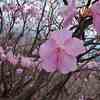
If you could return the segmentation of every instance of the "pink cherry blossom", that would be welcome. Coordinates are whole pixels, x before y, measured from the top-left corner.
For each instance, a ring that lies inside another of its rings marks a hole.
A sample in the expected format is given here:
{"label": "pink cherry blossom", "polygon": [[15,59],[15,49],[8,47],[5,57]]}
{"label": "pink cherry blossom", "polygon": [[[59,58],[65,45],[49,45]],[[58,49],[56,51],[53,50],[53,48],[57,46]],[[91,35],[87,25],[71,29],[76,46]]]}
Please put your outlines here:
{"label": "pink cherry blossom", "polygon": [[39,16],[40,10],[35,7],[37,6],[32,3],[27,3],[29,4],[24,4],[22,8],[23,8],[23,13],[26,15],[31,15],[31,17],[34,17]]}
{"label": "pink cherry blossom", "polygon": [[[28,67],[28,68],[36,65],[35,64],[34,62],[33,64],[33,58],[32,57],[28,57],[20,56],[20,54],[17,55],[17,56],[13,54],[13,52],[12,51],[8,51],[7,54],[5,54],[3,49],[0,45],[0,59],[1,61],[5,61],[5,60],[9,62],[9,63],[14,65],[19,64],[19,60],[22,67]],[[21,62],[20,59],[19,58],[21,58]]]}
{"label": "pink cherry blossom", "polygon": [[68,30],[64,29],[63,30],[56,32],[51,33],[51,35],[49,39],[43,44],[40,47],[40,51],[39,53],[42,60],[41,67],[48,72],[53,72],[57,71],[63,73],[67,73],[76,69],[77,68],[76,65],[77,62],[76,57],[77,56],[81,53],[85,52],[85,49],[83,45],[83,41],[80,40],[74,37],[73,39],[72,36],[72,32]]}
{"label": "pink cherry blossom", "polygon": [[94,27],[98,34],[99,32],[100,34],[100,0],[94,4],[91,8],[93,19],[93,23]]}
{"label": "pink cherry blossom", "polygon": [[63,7],[60,11],[59,14],[61,14],[63,16],[64,20],[63,24],[64,26],[65,27],[69,25],[72,21],[72,20],[76,13],[75,2],[75,0],[68,0],[68,6]]}
{"label": "pink cherry blossom", "polygon": [[[7,54],[5,54],[5,50],[2,48],[2,46],[0,46],[0,59],[1,61],[8,61],[10,64],[15,65],[19,64],[20,61],[20,64],[22,67],[28,67],[29,68],[29,67],[32,67],[35,66],[35,63],[33,62],[33,58],[32,57],[24,57],[24,56],[22,56],[20,54],[17,54],[17,56],[13,54],[13,52],[11,50],[7,52]],[[9,49],[9,47],[7,47]],[[20,60],[21,57],[21,60]],[[10,48],[12,48],[10,47]]]}
{"label": "pink cherry blossom", "polygon": [[9,51],[6,56],[7,56],[7,59],[11,64],[16,65],[18,62],[18,58],[14,55],[12,51]]}
{"label": "pink cherry blossom", "polygon": [[[30,4],[24,4],[23,8],[23,12],[27,14],[29,14],[32,9],[32,5]],[[34,10],[34,9],[33,8],[33,10]]]}
{"label": "pink cherry blossom", "polygon": [[3,61],[7,60],[6,59],[6,55],[4,54],[4,50],[0,45],[0,59]]}
{"label": "pink cherry blossom", "polygon": [[6,60],[6,56],[3,52],[1,55],[1,60],[4,61]]}
{"label": "pink cherry blossom", "polygon": [[33,63],[32,58],[28,57],[21,56],[21,65],[24,67],[32,67],[33,65]]}
{"label": "pink cherry blossom", "polygon": [[2,47],[0,45],[0,52],[1,54],[5,52],[4,51]]}
{"label": "pink cherry blossom", "polygon": [[15,4],[5,4],[7,5],[3,5],[3,10],[5,11],[7,11],[10,12],[8,11],[15,12],[17,8],[17,5]]}

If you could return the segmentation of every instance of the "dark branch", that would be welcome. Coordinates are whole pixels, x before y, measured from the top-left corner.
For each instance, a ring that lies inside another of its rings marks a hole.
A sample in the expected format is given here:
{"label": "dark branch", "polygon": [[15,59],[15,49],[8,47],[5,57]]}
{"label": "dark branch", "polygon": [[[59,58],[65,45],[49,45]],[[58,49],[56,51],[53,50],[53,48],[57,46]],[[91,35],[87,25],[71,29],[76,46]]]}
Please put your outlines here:
{"label": "dark branch", "polygon": [[63,0],[63,2],[65,5],[69,5],[68,4],[67,0]]}

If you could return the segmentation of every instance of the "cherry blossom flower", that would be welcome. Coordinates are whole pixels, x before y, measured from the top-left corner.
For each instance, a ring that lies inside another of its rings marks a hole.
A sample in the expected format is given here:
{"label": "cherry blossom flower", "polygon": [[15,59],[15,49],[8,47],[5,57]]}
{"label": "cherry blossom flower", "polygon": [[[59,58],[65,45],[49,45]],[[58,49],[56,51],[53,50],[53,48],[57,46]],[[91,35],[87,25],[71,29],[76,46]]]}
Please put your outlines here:
{"label": "cherry blossom flower", "polygon": [[3,52],[1,55],[1,60],[4,61],[6,60],[6,56]]}
{"label": "cherry blossom flower", "polygon": [[16,65],[18,62],[18,58],[14,55],[12,51],[9,51],[6,56],[7,56],[7,62],[8,60],[11,64]]}
{"label": "cherry blossom flower", "polygon": [[5,52],[4,51],[2,47],[0,45],[0,52],[1,54]]}
{"label": "cherry blossom flower", "polygon": [[33,66],[33,63],[32,58],[28,57],[21,56],[21,65],[24,67],[28,67],[28,68]]}
{"label": "cherry blossom flower", "polygon": [[20,58],[21,58],[20,65],[23,67],[29,67],[27,68],[34,66],[36,65],[33,63],[33,58],[32,57],[28,57],[20,56],[20,54],[17,55],[17,56],[13,54],[13,52],[11,50],[6,53],[8,54],[5,54],[3,49],[0,45],[0,57],[1,61],[4,61],[5,60],[9,62],[10,64],[15,65],[19,63]]}
{"label": "cherry blossom flower", "polygon": [[72,20],[76,13],[75,0],[68,0],[68,6],[63,7],[59,12],[59,14],[61,14],[63,16],[64,20],[63,24],[65,28],[67,26],[72,22]]}
{"label": "cherry blossom flower", "polygon": [[24,4],[23,9],[24,14],[28,15],[33,13],[34,11],[33,5],[31,4]]}
{"label": "cherry blossom flower", "polygon": [[31,17],[35,17],[39,16],[40,10],[35,7],[37,6],[32,3],[27,3],[29,4],[24,4],[23,7],[23,13],[26,15],[31,15]]}
{"label": "cherry blossom flower", "polygon": [[94,4],[93,5],[91,8],[91,10],[93,18],[93,23],[94,27],[98,34],[99,32],[100,34],[100,0]]}
{"label": "cherry blossom flower", "polygon": [[5,61],[6,59],[6,55],[4,54],[4,50],[0,45],[0,57],[2,61]]}
{"label": "cherry blossom flower", "polygon": [[74,37],[73,39],[72,36],[72,32],[68,30],[64,29],[63,30],[56,32],[51,33],[51,37],[43,44],[40,47],[40,51],[39,53],[42,60],[41,67],[48,72],[53,72],[57,71],[65,74],[66,73],[67,73],[76,69],[77,68],[76,65],[77,62],[76,57],[77,56],[81,53],[85,52],[85,49],[83,45],[83,41],[80,40]]}

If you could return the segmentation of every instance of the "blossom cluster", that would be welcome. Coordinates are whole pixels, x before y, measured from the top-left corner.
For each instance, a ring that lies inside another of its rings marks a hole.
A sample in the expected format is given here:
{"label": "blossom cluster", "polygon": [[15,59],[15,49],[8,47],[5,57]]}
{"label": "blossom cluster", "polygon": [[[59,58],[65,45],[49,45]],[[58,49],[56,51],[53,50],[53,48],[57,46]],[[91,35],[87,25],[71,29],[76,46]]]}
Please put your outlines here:
{"label": "blossom cluster", "polygon": [[91,14],[93,18],[93,24],[96,31],[96,32],[100,34],[100,0],[99,0],[90,8],[91,10]]}
{"label": "blossom cluster", "polygon": [[[3,5],[2,9],[3,7],[3,11],[11,13],[13,13],[17,12],[16,15],[17,16],[19,12],[21,12],[25,15],[30,15],[36,17],[39,13],[40,15],[40,11],[39,10],[41,9],[38,9],[38,8],[35,4],[35,2],[30,2],[32,3],[26,3],[21,5],[15,4],[9,4]],[[39,4],[38,4],[38,6],[42,6]],[[41,8],[42,7],[38,7],[40,8]]]}
{"label": "blossom cluster", "polygon": [[7,52],[6,51],[8,50],[4,50],[2,46],[0,46],[0,60],[2,61],[6,61],[13,65],[17,65],[18,64],[22,66],[22,67],[26,67],[29,68],[34,66],[33,59],[32,57],[27,57],[21,56],[19,53],[17,56],[13,54],[13,52],[11,50]]}
{"label": "blossom cluster", "polygon": [[[35,29],[38,22],[40,18],[42,11],[42,6],[43,6],[40,0],[40,3],[39,0],[36,0],[32,2],[28,2],[18,5],[17,3],[13,3],[3,4],[2,8],[1,6],[2,11],[3,23],[4,21],[3,26],[3,31],[6,33],[10,31],[8,30],[11,30],[16,33],[18,33],[22,30],[24,21],[26,20],[27,25],[28,29],[32,29],[31,28],[35,23],[35,26],[33,28]],[[10,23],[13,23],[13,25],[12,29],[10,29],[12,24]],[[31,30],[30,33],[32,32]]]}
{"label": "blossom cluster", "polygon": [[[40,57],[42,61],[41,66],[41,68],[47,71],[48,72],[53,72],[57,71],[61,73],[65,74],[76,69],[77,69],[77,56],[80,54],[84,53],[86,50],[84,45],[84,41],[76,37],[73,37],[73,32],[67,28],[69,27],[67,26],[71,25],[74,16],[75,17],[77,14],[77,10],[75,4],[75,0],[68,0],[68,6],[62,8],[59,12],[59,14],[61,14],[64,20],[63,21],[63,29],[59,30],[60,31],[55,31],[50,33],[50,38],[44,43],[40,46],[40,52],[39,50]],[[0,48],[0,57],[3,62],[5,60],[14,65],[16,65],[20,63],[21,66],[25,67],[29,67],[34,65],[34,62],[32,57],[25,57],[20,55],[16,56],[14,55],[12,51],[8,51],[6,54],[5,51],[1,46]],[[100,18],[100,0],[99,0],[94,4],[85,12],[86,16],[85,17],[89,15],[89,16],[93,17],[93,25],[98,34],[99,32],[100,34],[100,30],[99,26],[100,22],[99,16]],[[36,12],[34,12],[32,4],[24,4],[23,8],[23,13],[28,15],[31,14],[34,16],[36,15],[37,11],[38,10],[35,10]],[[8,7],[7,9],[4,7],[5,10],[16,11],[17,8],[16,5],[8,5]]]}
{"label": "blossom cluster", "polygon": [[[75,0],[70,0],[70,2],[68,2],[68,6],[63,8],[64,9],[60,10],[60,14],[62,15],[64,19],[63,24],[64,28],[62,30],[53,32],[50,34],[50,38],[43,44],[41,45],[40,50],[40,56],[42,60],[41,67],[48,72],[53,72],[57,71],[62,73],[65,74],[76,69],[77,69],[77,56],[80,54],[85,52],[84,42],[81,40],[75,37],[72,37],[72,33],[69,29],[68,31],[68,27],[71,23],[73,18],[77,13],[76,13],[77,11],[75,5]],[[100,22],[100,0],[98,2],[93,5],[90,9],[91,10],[86,10],[91,12],[88,13],[93,17],[93,24],[95,29],[99,34],[100,32],[100,26],[99,28]]]}
{"label": "blossom cluster", "polygon": [[72,31],[69,31],[67,28],[68,25],[72,23],[71,22],[76,12],[75,9],[75,0],[71,0],[67,8],[65,7],[63,8],[64,10],[59,12],[59,14],[62,14],[64,18],[64,28],[62,30],[53,32],[49,35],[51,35],[49,39],[43,44],[41,45],[40,50],[40,56],[42,59],[41,67],[48,72],[53,72],[57,71],[62,73],[65,74],[76,69],[77,69],[76,64],[77,64],[77,60],[76,57],[81,53],[85,52],[85,47],[82,45],[84,44],[83,41],[75,37],[72,37]]}

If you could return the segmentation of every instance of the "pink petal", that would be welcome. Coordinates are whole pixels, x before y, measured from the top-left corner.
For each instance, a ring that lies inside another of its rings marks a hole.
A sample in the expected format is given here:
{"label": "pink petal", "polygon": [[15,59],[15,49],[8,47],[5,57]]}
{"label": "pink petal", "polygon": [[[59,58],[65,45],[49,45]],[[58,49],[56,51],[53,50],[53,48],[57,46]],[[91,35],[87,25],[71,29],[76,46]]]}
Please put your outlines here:
{"label": "pink petal", "polygon": [[18,62],[18,58],[17,60],[16,56],[14,56],[12,51],[9,51],[7,54],[7,59],[11,64],[16,65]]}
{"label": "pink petal", "polygon": [[1,60],[4,61],[6,60],[6,55],[5,54],[1,54]]}
{"label": "pink petal", "polygon": [[85,47],[82,45],[84,44],[82,40],[80,40],[77,38],[71,38],[65,42],[65,44],[66,52],[70,55],[75,56],[73,57],[77,56],[82,53],[85,52]]}
{"label": "pink petal", "polygon": [[55,41],[52,39],[50,39],[48,40],[40,46],[40,50],[39,51],[40,57],[44,59],[45,58],[49,55],[51,55],[53,51],[56,47]]}
{"label": "pink petal", "polygon": [[32,59],[33,58],[27,57],[23,57],[22,55],[21,60],[21,65],[24,67],[32,67],[33,64]]}
{"label": "pink petal", "polygon": [[93,17],[93,23],[95,30],[96,28],[97,33],[100,33],[100,1],[96,2],[91,8],[91,9]]}
{"label": "pink petal", "polygon": [[64,19],[64,24],[63,22],[64,27],[67,27],[70,23],[71,25],[72,20],[76,13],[75,2],[75,0],[71,0],[68,2],[68,6],[66,6],[62,8],[61,9],[58,14],[62,15]]}
{"label": "pink petal", "polygon": [[63,45],[65,40],[70,39],[68,38],[72,37],[72,32],[68,30],[64,29],[62,30],[51,33],[51,37],[50,38],[54,39],[56,43],[56,44],[61,45]]}
{"label": "pink petal", "polygon": [[48,55],[48,57],[44,59],[42,59],[41,68],[47,71],[48,72],[55,72],[56,70],[57,65],[56,58],[57,58],[56,54],[52,54]]}
{"label": "pink petal", "polygon": [[1,54],[5,52],[4,51],[2,47],[0,45],[0,52]]}
{"label": "pink petal", "polygon": [[74,7],[75,7],[75,0],[68,0],[68,5]]}
{"label": "pink petal", "polygon": [[93,21],[94,27],[97,33],[100,33],[100,14],[95,14],[93,17]]}
{"label": "pink petal", "polygon": [[100,0],[99,1],[94,4],[93,4],[91,8],[92,12],[96,12],[100,13]]}
{"label": "pink petal", "polygon": [[57,68],[59,72],[63,73],[64,74],[69,73],[67,72],[73,71],[77,68],[76,65],[76,58],[67,54],[68,53],[63,52],[60,57],[59,63]]}
{"label": "pink petal", "polygon": [[52,39],[47,40],[44,44],[43,43],[40,47],[40,49],[39,53],[42,60],[41,67],[43,69],[47,71],[48,72],[52,72],[56,71],[56,54],[55,56],[54,51],[57,45],[56,45],[54,40]]}
{"label": "pink petal", "polygon": [[73,10],[72,10],[68,13],[69,14],[65,16],[64,19],[64,24],[63,22],[64,27],[66,27],[73,22],[72,21],[72,20],[75,15],[75,11]]}
{"label": "pink petal", "polygon": [[68,7],[66,15],[64,18],[64,24],[63,22],[64,27],[67,27],[70,23],[71,25],[72,20],[76,13],[75,0],[68,0]]}
{"label": "pink petal", "polygon": [[58,13],[59,14],[63,16],[63,17],[67,15],[69,14],[67,13],[71,12],[68,10],[72,10],[75,9],[75,0],[68,0],[68,6],[65,6],[60,9]]}

